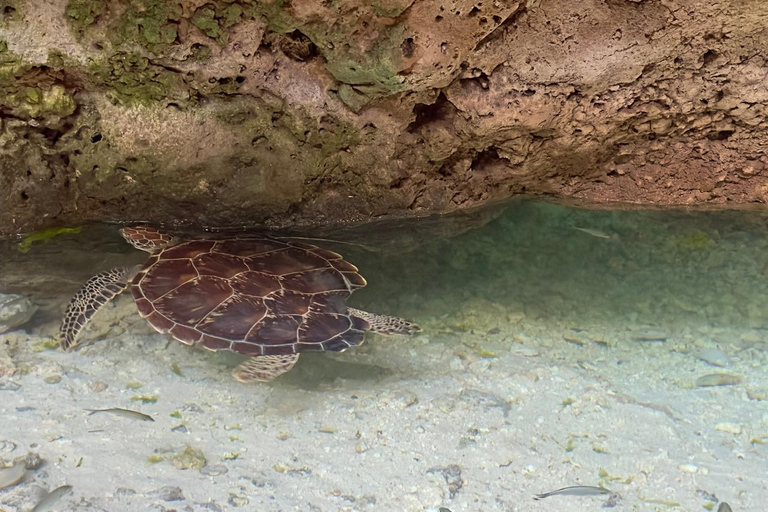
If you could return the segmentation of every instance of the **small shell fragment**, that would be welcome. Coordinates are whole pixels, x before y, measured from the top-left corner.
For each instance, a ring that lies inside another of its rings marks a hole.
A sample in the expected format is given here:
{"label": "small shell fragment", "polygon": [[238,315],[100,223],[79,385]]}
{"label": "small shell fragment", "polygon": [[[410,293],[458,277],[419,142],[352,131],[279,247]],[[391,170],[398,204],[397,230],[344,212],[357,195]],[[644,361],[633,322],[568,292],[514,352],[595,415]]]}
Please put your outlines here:
{"label": "small shell fragment", "polygon": [[8,468],[0,469],[0,490],[14,485],[21,481],[26,474],[26,467],[25,462],[21,461]]}

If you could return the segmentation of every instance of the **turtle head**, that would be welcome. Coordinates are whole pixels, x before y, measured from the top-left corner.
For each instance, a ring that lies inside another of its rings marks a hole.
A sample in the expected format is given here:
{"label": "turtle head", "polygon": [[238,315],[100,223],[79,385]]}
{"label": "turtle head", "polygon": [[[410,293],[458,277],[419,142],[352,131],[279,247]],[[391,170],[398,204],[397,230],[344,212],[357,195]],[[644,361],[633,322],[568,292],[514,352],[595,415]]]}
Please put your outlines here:
{"label": "turtle head", "polygon": [[127,227],[121,229],[120,234],[132,245],[136,248],[148,252],[153,253],[159,251],[176,242],[176,237],[161,232],[154,228],[143,226]]}

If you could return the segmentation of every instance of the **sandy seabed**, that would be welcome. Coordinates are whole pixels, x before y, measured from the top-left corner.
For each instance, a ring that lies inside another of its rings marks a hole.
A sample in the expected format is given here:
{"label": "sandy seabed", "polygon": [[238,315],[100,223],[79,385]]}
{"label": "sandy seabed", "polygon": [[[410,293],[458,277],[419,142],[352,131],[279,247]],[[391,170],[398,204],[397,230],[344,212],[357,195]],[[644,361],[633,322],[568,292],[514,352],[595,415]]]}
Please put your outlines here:
{"label": "sandy seabed", "polygon": [[[0,510],[27,512],[45,491],[68,483],[74,490],[56,509],[86,511],[207,511],[230,510],[287,511],[491,511],[638,510],[705,510],[723,499],[736,511],[759,511],[768,498],[765,461],[768,450],[768,355],[760,348],[766,333],[753,330],[667,333],[549,325],[518,321],[477,334],[478,330],[456,331],[429,324],[414,338],[372,336],[365,345],[343,354],[305,354],[294,371],[267,385],[243,385],[229,378],[235,359],[186,347],[148,329],[127,296],[98,316],[89,335],[105,338],[73,354],[44,348],[47,337],[16,331],[0,337],[6,346],[14,345],[15,374],[0,381],[0,458],[8,462],[35,452],[45,461],[17,486],[0,491]],[[576,484],[604,486],[615,494],[598,496],[555,496],[534,502],[533,495]],[[110,414],[89,415],[87,410],[116,407],[138,410],[155,418],[153,423]],[[736,384],[704,386],[714,373],[735,376]],[[720,343],[697,342],[702,336]]]}

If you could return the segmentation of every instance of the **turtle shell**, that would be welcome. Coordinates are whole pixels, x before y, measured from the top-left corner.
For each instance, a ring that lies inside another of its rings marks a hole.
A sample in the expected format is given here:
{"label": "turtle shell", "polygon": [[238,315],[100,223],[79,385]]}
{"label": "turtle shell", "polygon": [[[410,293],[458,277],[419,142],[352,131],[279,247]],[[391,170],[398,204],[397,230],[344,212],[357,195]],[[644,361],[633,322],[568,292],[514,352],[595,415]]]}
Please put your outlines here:
{"label": "turtle shell", "polygon": [[366,282],[355,266],[345,261],[339,254],[310,245],[263,236],[219,240],[196,240],[177,243],[153,254],[132,280],[132,292],[140,313],[158,332],[169,333],[184,344],[198,344],[210,350],[228,350],[246,355],[284,355],[310,350],[341,351],[361,343],[369,326],[364,320],[349,315],[345,301],[355,289],[365,286]]}

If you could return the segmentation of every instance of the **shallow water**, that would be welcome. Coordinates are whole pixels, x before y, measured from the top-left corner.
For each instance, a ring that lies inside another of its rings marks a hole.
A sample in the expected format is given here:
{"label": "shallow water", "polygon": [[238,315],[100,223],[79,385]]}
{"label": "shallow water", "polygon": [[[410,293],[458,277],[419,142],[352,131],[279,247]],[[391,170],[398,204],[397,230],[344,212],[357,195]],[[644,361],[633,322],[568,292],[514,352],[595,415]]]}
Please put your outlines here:
{"label": "shallow water", "polygon": [[[768,497],[764,462],[768,453],[768,214],[755,212],[629,211],[584,210],[530,201],[517,201],[462,215],[389,223],[321,234],[333,241],[312,242],[344,254],[369,281],[348,303],[361,309],[405,317],[421,324],[424,331],[413,338],[372,336],[369,343],[342,354],[308,354],[292,372],[267,385],[245,386],[228,378],[236,357],[188,349],[154,332],[139,318],[129,297],[122,297],[95,318],[85,338],[99,341],[71,355],[45,348],[69,297],[90,275],[110,267],[140,263],[146,257],[123,242],[113,226],[95,225],[19,252],[14,240],[0,244],[0,292],[29,295],[41,308],[24,330],[4,335],[8,376],[0,393],[0,439],[17,447],[0,454],[6,462],[33,450],[48,462],[21,484],[0,492],[0,510],[26,510],[41,492],[66,483],[74,486],[69,506],[82,510],[433,510],[588,510],[610,503],[617,510],[703,510],[725,499],[735,511],[758,510]],[[129,407],[155,416],[155,423],[133,423],[120,418],[84,417],[83,408]],[[619,496],[557,496],[534,502],[532,496],[575,484],[607,486]],[[203,451],[207,461],[204,469],[180,469],[171,459],[187,445]],[[178,486],[184,499],[168,501],[161,488]],[[158,395],[155,404],[130,399],[137,395]],[[706,379],[722,384],[729,377],[732,385],[702,386]]]}

